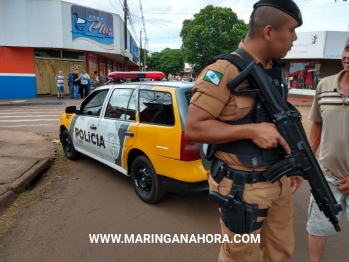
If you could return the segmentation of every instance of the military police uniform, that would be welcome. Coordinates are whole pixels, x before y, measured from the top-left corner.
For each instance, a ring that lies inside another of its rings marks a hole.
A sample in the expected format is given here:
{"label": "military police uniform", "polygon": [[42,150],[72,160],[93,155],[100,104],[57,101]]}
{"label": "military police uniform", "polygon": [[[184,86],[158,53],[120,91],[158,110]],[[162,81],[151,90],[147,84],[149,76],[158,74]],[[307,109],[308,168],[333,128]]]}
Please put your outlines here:
{"label": "military police uniform", "polygon": [[[267,210],[267,217],[258,216],[259,227],[251,233],[256,237],[260,234],[261,243],[235,243],[239,238],[225,225],[224,218],[220,219],[222,235],[228,235],[231,243],[222,243],[218,261],[258,261],[259,248],[264,261],[288,261],[294,249],[293,224],[293,209],[292,198],[289,181],[285,175],[274,183],[267,181],[260,175],[269,166],[254,163],[249,165],[235,153],[218,149],[215,153],[215,158],[222,161],[232,170],[244,171],[246,175],[253,173],[257,175],[245,183],[243,193],[243,202],[257,204],[259,210]],[[200,73],[193,90],[192,104],[206,111],[219,120],[225,122],[233,122],[245,118],[255,106],[256,100],[256,95],[234,95],[226,85],[240,73],[238,67],[226,60],[218,60],[208,66]],[[271,6],[279,9],[294,17],[300,26],[302,22],[298,7],[291,1],[261,0],[255,4],[254,8],[261,6]],[[223,177],[217,181],[211,167],[211,173],[208,178],[210,191],[216,191],[225,197],[232,191],[233,177],[226,171]],[[271,60],[263,65],[242,41],[238,48],[243,50],[260,66],[265,69],[270,69],[274,66]],[[247,79],[236,88],[248,86]]]}

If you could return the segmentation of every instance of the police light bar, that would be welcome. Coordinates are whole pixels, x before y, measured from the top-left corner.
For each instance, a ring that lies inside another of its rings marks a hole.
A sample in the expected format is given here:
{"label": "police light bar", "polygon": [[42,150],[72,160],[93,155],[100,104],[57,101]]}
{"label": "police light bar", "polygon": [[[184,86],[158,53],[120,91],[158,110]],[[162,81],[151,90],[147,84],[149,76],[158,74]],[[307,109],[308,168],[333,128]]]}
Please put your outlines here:
{"label": "police light bar", "polygon": [[112,72],[108,74],[109,79],[110,78],[116,79],[125,78],[130,79],[145,78],[149,78],[162,79],[166,76],[165,75],[164,73],[155,71],[156,72],[133,72],[115,71],[117,72]]}

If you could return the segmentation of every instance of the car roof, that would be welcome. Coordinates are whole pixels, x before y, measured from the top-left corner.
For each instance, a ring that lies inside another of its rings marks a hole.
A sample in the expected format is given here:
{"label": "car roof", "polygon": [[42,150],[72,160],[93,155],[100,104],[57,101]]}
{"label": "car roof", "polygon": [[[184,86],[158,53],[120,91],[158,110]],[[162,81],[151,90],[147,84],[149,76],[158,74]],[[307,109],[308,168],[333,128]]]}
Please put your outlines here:
{"label": "car roof", "polygon": [[123,87],[130,85],[134,85],[151,86],[158,86],[174,88],[185,88],[192,87],[194,86],[194,82],[190,82],[172,81],[166,82],[168,81],[151,81],[147,82],[134,82],[118,84],[103,86],[98,87],[99,90],[112,87],[116,85]]}

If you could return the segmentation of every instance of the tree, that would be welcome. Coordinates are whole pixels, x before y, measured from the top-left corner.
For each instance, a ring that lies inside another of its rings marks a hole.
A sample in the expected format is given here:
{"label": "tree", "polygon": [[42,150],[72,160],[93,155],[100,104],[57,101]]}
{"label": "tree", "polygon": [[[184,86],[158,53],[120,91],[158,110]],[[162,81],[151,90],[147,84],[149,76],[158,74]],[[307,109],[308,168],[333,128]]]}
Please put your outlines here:
{"label": "tree", "polygon": [[159,52],[155,52],[150,56],[147,64],[148,66],[148,70],[153,71],[159,71],[163,72],[166,76],[167,79],[169,74],[171,74],[175,75],[184,69],[184,59],[182,51],[179,49],[173,49],[167,48]]}
{"label": "tree", "polygon": [[237,15],[229,8],[215,7],[211,5],[208,5],[197,14],[195,14],[193,19],[189,20],[184,20],[180,35],[182,38],[182,46],[181,48],[184,54],[185,61],[191,65],[195,74],[200,73],[205,68],[207,64],[214,56],[225,53],[230,53],[235,50],[240,42],[245,36],[249,26],[242,20],[238,19]]}

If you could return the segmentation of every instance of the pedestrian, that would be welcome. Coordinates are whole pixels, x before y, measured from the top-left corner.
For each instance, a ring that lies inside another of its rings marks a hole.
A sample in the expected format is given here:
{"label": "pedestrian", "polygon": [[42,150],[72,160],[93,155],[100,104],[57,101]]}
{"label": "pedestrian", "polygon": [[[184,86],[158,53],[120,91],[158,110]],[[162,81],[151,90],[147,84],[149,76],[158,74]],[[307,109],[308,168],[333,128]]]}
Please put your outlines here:
{"label": "pedestrian", "polygon": [[87,97],[88,93],[88,81],[90,80],[90,76],[86,73],[85,69],[82,69],[82,72],[79,77],[78,80],[80,80],[80,84],[79,89],[80,97],[82,98]]}
{"label": "pedestrian", "polygon": [[[309,118],[312,122],[310,130],[310,145],[314,155],[319,147],[319,154],[318,161],[337,203],[341,204],[343,211],[337,215],[339,222],[345,213],[349,220],[349,170],[348,166],[349,152],[348,128],[349,122],[349,37],[346,42],[342,55],[342,62],[343,70],[337,74],[324,78],[318,83],[312,106],[310,111]],[[336,232],[333,226],[319,209],[311,194],[309,206],[307,228],[310,253],[310,262],[319,262],[326,244],[326,236],[334,235]]]}
{"label": "pedestrian", "polygon": [[93,90],[99,86],[100,84],[99,77],[96,70],[95,72],[94,70],[94,76],[93,74],[94,80],[92,84],[92,90]]}
{"label": "pedestrian", "polygon": [[73,75],[74,89],[74,98],[76,101],[79,97],[80,82],[79,75],[79,70],[77,69],[75,69],[75,71]]}
{"label": "pedestrian", "polygon": [[105,85],[112,84],[113,84],[114,80],[115,79],[106,77],[105,83]]}
{"label": "pedestrian", "polygon": [[[188,141],[211,144],[211,150],[207,151],[212,158],[211,169],[208,179],[210,192],[217,192],[234,200],[233,213],[220,208],[221,216],[220,222],[222,237],[228,236],[229,240],[222,243],[218,259],[220,261],[259,261],[259,257],[264,261],[289,261],[294,250],[293,213],[292,194],[296,192],[303,180],[300,176],[293,176],[288,179],[285,175],[274,183],[267,181],[262,174],[271,165],[277,163],[284,158],[285,153],[290,154],[291,150],[279,132],[256,95],[252,94],[233,94],[227,86],[230,81],[237,77],[240,72],[236,64],[223,59],[218,59],[203,70],[196,80],[188,112],[185,128],[185,134]],[[293,42],[298,38],[294,30],[302,24],[301,12],[294,1],[260,0],[254,4],[246,37],[239,45],[238,50],[232,53],[239,63],[247,64],[244,59],[247,57],[256,62],[272,79],[276,89],[287,99],[287,91],[286,82],[282,75],[282,64],[280,58],[284,57],[291,48]],[[260,238],[260,243],[238,241],[244,232],[251,237]],[[237,89],[248,86],[247,79],[238,85]],[[255,214],[258,219],[249,219]],[[242,210],[251,210],[246,213]]]}
{"label": "pedestrian", "polygon": [[67,76],[69,91],[70,99],[74,99],[74,81],[73,72],[74,72],[72,68],[71,68]]}
{"label": "pedestrian", "polygon": [[[87,94],[90,94],[91,88],[91,83],[90,79],[88,79],[87,90]],[[86,96],[85,95],[85,97],[86,97]]]}
{"label": "pedestrian", "polygon": [[55,77],[57,85],[57,96],[59,100],[64,99],[64,77],[61,70],[60,69],[58,73]]}

